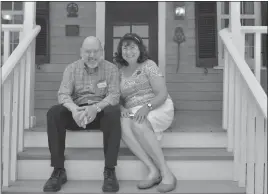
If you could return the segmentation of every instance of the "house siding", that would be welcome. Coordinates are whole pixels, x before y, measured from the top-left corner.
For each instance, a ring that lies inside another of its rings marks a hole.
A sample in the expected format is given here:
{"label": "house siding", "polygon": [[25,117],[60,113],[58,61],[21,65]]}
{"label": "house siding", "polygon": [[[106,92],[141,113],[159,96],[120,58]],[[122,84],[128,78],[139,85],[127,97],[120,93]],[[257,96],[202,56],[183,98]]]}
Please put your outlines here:
{"label": "house siding", "polygon": [[[91,35],[94,36],[96,35],[96,2],[76,2],[79,8],[78,13],[78,17],[70,18],[72,17],[67,17],[67,12],[66,8],[69,2],[50,2],[50,54],[51,58],[50,63],[55,64],[67,64],[73,62],[79,58],[79,53],[82,42],[84,38]],[[80,29],[80,33],[78,37],[65,36],[65,25],[79,25]]]}
{"label": "house siding", "polygon": [[[174,20],[173,2],[166,2],[166,75],[167,87],[177,110],[222,110],[222,99],[223,85],[222,87],[223,75],[222,70],[217,70],[210,68],[207,69],[196,67],[196,54],[195,19],[195,6],[194,2],[185,2],[186,12],[184,20]],[[187,40],[180,45],[180,59],[178,72],[176,72],[178,61],[178,45],[173,40],[174,32],[176,27],[182,27]]]}

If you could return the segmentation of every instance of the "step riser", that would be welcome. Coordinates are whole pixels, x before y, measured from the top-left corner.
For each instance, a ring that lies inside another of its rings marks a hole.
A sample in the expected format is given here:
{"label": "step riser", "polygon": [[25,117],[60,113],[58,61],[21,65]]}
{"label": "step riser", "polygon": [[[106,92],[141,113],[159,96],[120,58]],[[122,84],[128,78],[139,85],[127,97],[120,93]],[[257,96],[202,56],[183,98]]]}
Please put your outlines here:
{"label": "step riser", "polygon": [[[188,132],[172,133],[168,132],[165,133],[161,142],[162,147],[167,148],[223,148],[227,148],[227,138],[226,133],[218,132],[220,133],[211,133],[207,132],[207,133],[201,132],[203,133],[195,132],[197,133],[192,132],[186,133]],[[76,133],[71,132],[67,132],[66,139],[66,147],[83,148],[103,148],[103,138],[102,133],[94,132],[80,132],[82,133],[74,132]],[[46,132],[26,132],[25,134],[24,147],[48,147],[48,143],[47,136]],[[126,147],[126,145],[122,142],[120,146],[122,147]]]}
{"label": "step riser", "polygon": [[[233,175],[232,171],[233,167],[233,161],[192,161],[187,160],[183,161],[166,161],[174,174],[178,180],[232,180]],[[67,174],[69,180],[103,180],[103,174],[104,160],[67,160],[65,163]],[[53,169],[50,166],[50,160],[20,160],[18,163],[18,179],[23,180],[31,179],[38,180],[43,180],[48,179]],[[119,160],[116,168],[117,178],[120,180],[140,180],[144,178],[147,174],[147,169],[141,161],[135,160]]]}

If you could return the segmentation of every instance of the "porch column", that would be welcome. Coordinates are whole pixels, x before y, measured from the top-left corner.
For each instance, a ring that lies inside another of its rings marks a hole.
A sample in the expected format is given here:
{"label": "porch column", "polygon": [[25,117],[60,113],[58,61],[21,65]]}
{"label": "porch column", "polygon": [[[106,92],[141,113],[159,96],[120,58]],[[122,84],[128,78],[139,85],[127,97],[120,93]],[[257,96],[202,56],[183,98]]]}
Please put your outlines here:
{"label": "porch column", "polygon": [[[2,109],[0,112],[0,160],[1,164],[0,171],[0,184],[1,188],[0,190],[0,194],[2,194],[2,144],[3,146],[2,141],[2,137],[3,133],[2,135],[3,125],[3,120]],[[2,16],[0,13],[0,32],[2,32],[2,25],[1,20],[2,22]],[[1,47],[1,44],[0,46],[0,69],[2,65]],[[2,94],[0,94],[0,104],[2,107]],[[0,11],[1,9],[1,0],[0,2]],[[2,91],[2,84],[0,87]],[[2,73],[1,71],[0,73]]]}
{"label": "porch column", "polygon": [[[31,44],[26,52],[26,69],[25,100],[25,123],[24,127],[27,128],[33,127],[34,123],[34,97],[35,77],[35,40],[33,40],[32,44]],[[23,29],[23,33],[22,37],[26,34],[30,33],[35,27],[36,25],[36,2],[24,2],[24,16]]]}
{"label": "porch column", "polygon": [[[229,3],[230,16],[229,25],[229,29],[232,35],[232,38],[233,42],[237,48],[240,53],[240,54],[244,59],[245,47],[245,38],[243,34],[241,32],[241,26],[240,7],[240,3],[239,1],[237,2],[234,1]],[[241,49],[242,48],[244,49]]]}

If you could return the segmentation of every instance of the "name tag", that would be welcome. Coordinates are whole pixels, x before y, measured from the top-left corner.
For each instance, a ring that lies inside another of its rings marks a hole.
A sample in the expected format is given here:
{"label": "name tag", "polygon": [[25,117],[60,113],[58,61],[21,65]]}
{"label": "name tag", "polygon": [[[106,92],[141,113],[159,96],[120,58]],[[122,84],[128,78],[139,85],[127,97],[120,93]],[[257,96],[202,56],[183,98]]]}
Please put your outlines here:
{"label": "name tag", "polygon": [[104,81],[97,84],[98,89],[99,88],[103,88],[107,87],[107,85],[106,81]]}

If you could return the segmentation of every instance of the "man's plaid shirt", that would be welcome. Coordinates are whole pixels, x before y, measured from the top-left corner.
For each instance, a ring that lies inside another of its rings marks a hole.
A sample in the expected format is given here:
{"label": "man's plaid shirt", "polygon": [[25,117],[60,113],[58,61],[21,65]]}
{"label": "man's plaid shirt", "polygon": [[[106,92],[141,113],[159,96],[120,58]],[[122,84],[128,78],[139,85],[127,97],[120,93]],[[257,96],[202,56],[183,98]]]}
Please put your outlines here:
{"label": "man's plaid shirt", "polygon": [[105,102],[111,105],[115,105],[119,103],[120,92],[119,85],[119,75],[118,68],[113,64],[105,60],[102,60],[95,69],[88,68],[81,59],[67,66],[63,74],[63,78],[58,92],[58,101],[60,104],[73,102],[78,105],[87,103],[92,104]]}

